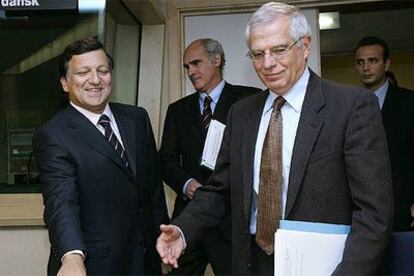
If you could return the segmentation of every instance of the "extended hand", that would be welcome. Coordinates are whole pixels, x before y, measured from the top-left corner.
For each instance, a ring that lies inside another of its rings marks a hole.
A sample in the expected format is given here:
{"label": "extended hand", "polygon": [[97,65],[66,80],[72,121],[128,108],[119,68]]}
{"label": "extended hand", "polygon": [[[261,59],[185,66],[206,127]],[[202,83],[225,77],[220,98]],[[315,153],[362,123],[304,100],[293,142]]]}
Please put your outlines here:
{"label": "extended hand", "polygon": [[65,256],[62,261],[62,265],[59,271],[58,272],[57,276],[86,276],[86,269],[84,265],[83,258],[81,255],[77,254],[70,254],[66,256]]}
{"label": "extended hand", "polygon": [[178,268],[178,259],[182,253],[184,249],[185,244],[180,232],[177,226],[173,225],[166,225],[162,224],[160,227],[161,233],[157,240],[156,248],[164,264],[173,266],[174,268]]}
{"label": "extended hand", "polygon": [[186,188],[186,196],[192,200],[195,192],[200,186],[202,186],[199,182],[193,179],[188,184]]}
{"label": "extended hand", "polygon": [[413,203],[410,207],[411,216],[413,219],[413,220],[410,225],[412,229],[413,227],[414,229],[414,205]]}

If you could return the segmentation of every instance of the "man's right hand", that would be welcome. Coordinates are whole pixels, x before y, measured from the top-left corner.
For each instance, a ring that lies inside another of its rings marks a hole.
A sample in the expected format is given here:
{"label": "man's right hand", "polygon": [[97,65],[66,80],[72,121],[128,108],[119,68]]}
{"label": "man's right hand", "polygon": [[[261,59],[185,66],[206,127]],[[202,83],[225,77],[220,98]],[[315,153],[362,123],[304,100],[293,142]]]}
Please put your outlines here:
{"label": "man's right hand", "polygon": [[195,192],[200,186],[202,186],[197,180],[193,179],[187,184],[185,195],[192,200]]}
{"label": "man's right hand", "polygon": [[59,271],[58,272],[57,276],[86,276],[86,270],[82,256],[78,254],[69,254],[64,257],[62,261],[62,265]]}
{"label": "man's right hand", "polygon": [[178,268],[178,259],[181,255],[185,247],[185,243],[178,227],[174,225],[166,225],[162,224],[160,227],[161,233],[157,240],[156,248],[160,256],[162,261],[164,264],[173,266],[174,268]]}

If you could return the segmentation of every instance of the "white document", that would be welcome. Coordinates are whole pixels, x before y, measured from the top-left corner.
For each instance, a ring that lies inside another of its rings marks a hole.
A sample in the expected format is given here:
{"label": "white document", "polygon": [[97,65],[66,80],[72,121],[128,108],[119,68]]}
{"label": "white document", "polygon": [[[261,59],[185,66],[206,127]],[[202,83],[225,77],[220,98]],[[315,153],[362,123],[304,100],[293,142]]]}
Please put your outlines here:
{"label": "white document", "polygon": [[212,170],[214,170],[217,158],[221,145],[225,129],[225,125],[220,122],[216,120],[211,120],[208,130],[205,142],[202,156],[201,165],[202,165]]}
{"label": "white document", "polygon": [[275,234],[275,239],[274,270],[276,276],[303,276],[310,275],[326,276],[331,275],[342,259],[345,242],[350,229],[349,225],[343,225],[281,220],[279,228]]}

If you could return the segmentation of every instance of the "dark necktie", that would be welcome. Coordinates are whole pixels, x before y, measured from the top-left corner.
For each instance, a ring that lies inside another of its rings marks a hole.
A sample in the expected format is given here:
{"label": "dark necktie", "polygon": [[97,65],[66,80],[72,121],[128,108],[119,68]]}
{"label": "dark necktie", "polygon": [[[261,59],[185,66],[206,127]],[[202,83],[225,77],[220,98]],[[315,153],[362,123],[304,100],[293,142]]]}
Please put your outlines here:
{"label": "dark necktie", "polygon": [[211,97],[207,95],[204,99],[204,104],[203,109],[202,120],[203,132],[206,134],[212,118],[212,110],[210,105],[212,101],[212,99]]}
{"label": "dark necktie", "polygon": [[277,228],[282,215],[282,150],[283,128],[281,108],[285,102],[284,98],[280,96],[273,101],[273,109],[271,115],[263,146],[260,169],[260,180],[258,196],[258,208],[257,221],[256,242],[262,250],[269,255],[274,252],[274,234]]}
{"label": "dark necktie", "polygon": [[125,167],[129,169],[129,163],[127,159],[126,154],[122,146],[116,136],[110,124],[110,120],[108,116],[104,114],[102,114],[98,122],[105,130],[105,136],[108,141],[119,155]]}

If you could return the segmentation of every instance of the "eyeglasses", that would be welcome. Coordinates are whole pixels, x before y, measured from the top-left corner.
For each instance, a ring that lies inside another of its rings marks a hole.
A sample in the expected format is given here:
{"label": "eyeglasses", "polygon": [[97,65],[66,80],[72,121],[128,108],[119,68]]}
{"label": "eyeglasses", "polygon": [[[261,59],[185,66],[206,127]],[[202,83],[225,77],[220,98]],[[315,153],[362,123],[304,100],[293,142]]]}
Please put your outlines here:
{"label": "eyeglasses", "polygon": [[[301,40],[306,36],[302,36],[304,37],[301,37],[297,40],[293,42],[290,46],[281,46],[273,47],[273,48],[269,50],[269,54],[272,59],[276,61],[277,61],[285,57],[294,46]],[[264,59],[266,54],[265,51],[260,50],[254,51],[256,50],[249,50],[245,57],[249,57],[254,62],[262,62]]]}

